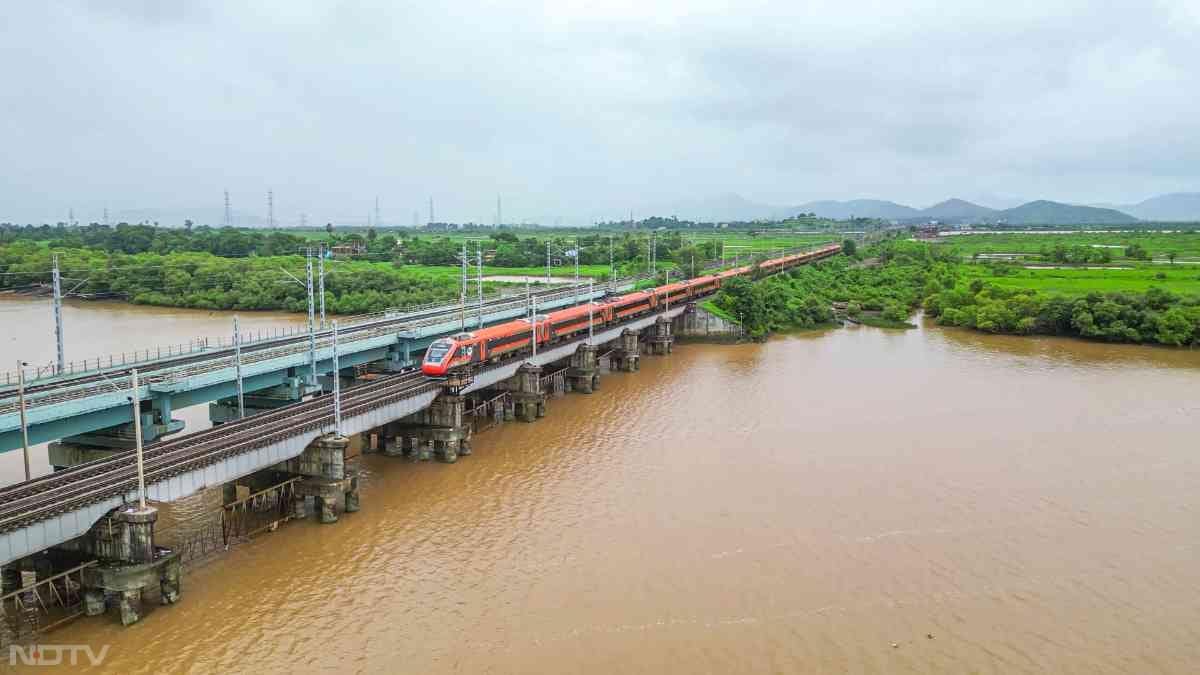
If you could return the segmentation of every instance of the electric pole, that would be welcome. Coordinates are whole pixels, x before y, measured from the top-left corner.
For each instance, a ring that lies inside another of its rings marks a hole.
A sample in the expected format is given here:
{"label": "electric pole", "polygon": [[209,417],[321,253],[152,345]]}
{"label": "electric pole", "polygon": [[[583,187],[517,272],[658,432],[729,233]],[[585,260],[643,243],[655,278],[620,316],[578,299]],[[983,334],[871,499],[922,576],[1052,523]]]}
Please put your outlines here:
{"label": "electric pole", "polygon": [[465,332],[465,305],[467,292],[468,278],[468,258],[466,241],[464,239],[460,256],[461,264],[460,312],[460,330]]}
{"label": "electric pole", "polygon": [[27,364],[25,361],[17,360],[18,376],[18,399],[23,446],[23,452],[25,479],[27,481],[31,480],[30,458],[27,421],[26,414],[26,404],[24,392],[25,387],[24,368]]}
{"label": "electric pole", "polygon": [[325,246],[323,243],[319,245],[318,254],[318,290],[320,298],[319,302],[320,312],[320,326],[323,331],[326,327],[325,286],[324,259],[325,259]]}
{"label": "electric pole", "polygon": [[334,407],[334,432],[335,436],[341,436],[341,428],[342,424],[341,413],[340,386],[340,365],[338,349],[338,323],[335,319],[332,323],[333,361],[333,385]]}
{"label": "electric pole", "polygon": [[235,361],[238,409],[238,419],[245,418],[244,391],[241,351],[241,337],[239,319],[236,314],[233,319],[234,335]]}
{"label": "electric pole", "polygon": [[614,253],[613,244],[613,238],[611,234],[609,236],[610,278],[610,286],[615,279]]}
{"label": "electric pole", "polygon": [[62,303],[61,280],[58,258],[56,254],[53,259],[52,279],[53,295],[53,310],[55,322],[55,328],[57,355],[57,372],[62,373],[65,367],[64,337],[62,315]]}
{"label": "electric pole", "polygon": [[139,497],[139,506],[143,511],[146,507],[146,494],[144,476],[143,451],[143,445],[138,376],[138,372],[135,367],[131,372],[131,399],[135,439]]}
{"label": "electric pole", "polygon": [[477,328],[483,329],[483,270],[482,243],[476,240],[477,287],[478,308],[477,313]]}
{"label": "electric pole", "polygon": [[306,268],[307,280],[306,284],[307,294],[307,322],[309,337],[309,356],[311,370],[312,384],[317,385],[316,337],[315,337],[313,268],[311,248],[306,248]]}

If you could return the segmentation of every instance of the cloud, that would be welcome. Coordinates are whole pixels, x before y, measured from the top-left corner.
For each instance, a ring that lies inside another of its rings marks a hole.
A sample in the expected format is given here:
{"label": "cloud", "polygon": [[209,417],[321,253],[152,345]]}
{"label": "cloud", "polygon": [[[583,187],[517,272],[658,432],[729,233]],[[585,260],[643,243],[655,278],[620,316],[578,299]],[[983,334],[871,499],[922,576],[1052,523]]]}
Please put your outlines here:
{"label": "cloud", "polygon": [[240,210],[264,211],[266,189],[273,189],[282,219],[362,220],[379,194],[387,220],[404,223],[434,195],[440,217],[490,221],[496,193],[504,193],[506,215],[546,222],[614,217],[639,204],[733,192],[784,205],[818,198],[881,197],[920,204],[985,191],[1082,201],[1128,201],[1164,191],[1200,188],[1200,118],[1194,114],[1200,83],[1199,13],[1191,2],[903,2],[585,3],[581,2],[456,4],[367,2],[18,2],[1,28],[0,143],[9,162],[0,176],[0,219],[60,218],[71,205],[86,218],[98,218],[101,207],[213,207],[227,186]]}

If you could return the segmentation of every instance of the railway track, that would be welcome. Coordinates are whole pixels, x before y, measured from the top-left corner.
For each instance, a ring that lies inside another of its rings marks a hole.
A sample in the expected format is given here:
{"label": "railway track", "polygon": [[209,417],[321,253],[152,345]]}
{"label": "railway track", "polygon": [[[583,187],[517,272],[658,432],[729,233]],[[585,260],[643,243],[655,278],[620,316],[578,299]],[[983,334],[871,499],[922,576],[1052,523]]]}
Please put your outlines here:
{"label": "railway track", "polygon": [[[333,420],[332,397],[321,397],[179,438],[149,445],[143,452],[145,479],[150,484],[249,450],[332,424]],[[135,489],[137,485],[136,460],[131,450],[110,458],[90,462],[0,490],[0,532],[7,531]],[[419,373],[408,373],[345,389],[343,396],[343,416],[357,415],[393,401],[427,392],[439,385]]]}
{"label": "railway track", "polygon": [[[54,404],[95,395],[105,390],[116,391],[113,381],[128,377],[133,366],[95,372],[64,380],[26,386],[26,407],[30,410],[40,405]],[[234,366],[235,353],[233,347],[142,364],[138,371],[144,384],[154,384]],[[461,306],[443,306],[347,326],[339,329],[339,342],[347,344],[403,329],[413,329],[441,323],[461,312]],[[243,365],[308,351],[308,334],[302,334],[248,344],[242,348]],[[525,296],[504,296],[485,302],[484,307],[491,312],[519,309],[525,306]],[[533,294],[540,302],[558,300],[576,295],[581,291],[572,288],[544,290]],[[3,391],[4,398],[0,400],[0,414],[16,412],[18,404],[14,389]],[[318,350],[330,347],[332,342],[332,329],[315,332]],[[468,307],[468,325],[470,321],[470,307]]]}

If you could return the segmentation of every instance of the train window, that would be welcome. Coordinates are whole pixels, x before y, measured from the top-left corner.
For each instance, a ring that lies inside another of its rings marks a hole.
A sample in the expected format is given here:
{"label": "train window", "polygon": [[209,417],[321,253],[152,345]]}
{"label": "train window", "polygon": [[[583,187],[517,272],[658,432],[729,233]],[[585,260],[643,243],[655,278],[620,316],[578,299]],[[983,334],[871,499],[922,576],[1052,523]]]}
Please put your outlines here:
{"label": "train window", "polygon": [[426,355],[426,361],[431,363],[440,362],[452,347],[454,343],[444,340],[440,340],[431,344]]}

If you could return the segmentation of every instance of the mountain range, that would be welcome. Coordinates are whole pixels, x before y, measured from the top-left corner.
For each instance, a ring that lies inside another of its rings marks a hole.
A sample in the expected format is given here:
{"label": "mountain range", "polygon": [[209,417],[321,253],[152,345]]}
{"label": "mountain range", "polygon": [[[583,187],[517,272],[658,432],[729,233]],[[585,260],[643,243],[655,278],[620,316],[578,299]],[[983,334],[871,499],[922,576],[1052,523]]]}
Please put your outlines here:
{"label": "mountain range", "polygon": [[713,221],[742,221],[785,218],[804,213],[812,213],[820,217],[838,219],[861,217],[910,222],[938,221],[948,223],[992,223],[1062,225],[1074,224],[1114,225],[1135,223],[1139,220],[1169,222],[1200,222],[1200,193],[1174,193],[1157,196],[1132,205],[1104,204],[1080,205],[1044,200],[1035,200],[1005,209],[993,209],[967,200],[954,198],[920,209],[887,200],[863,199],[844,201],[820,200],[785,208],[752,202],[732,192],[711,198],[646,207],[642,212],[647,214],[676,216],[682,219],[704,222]]}

